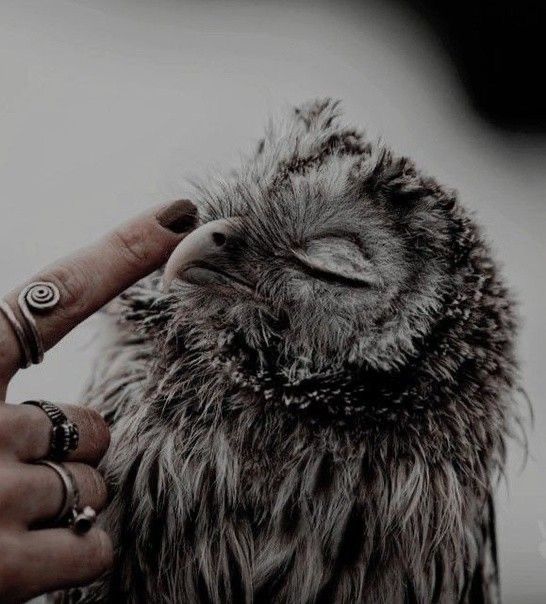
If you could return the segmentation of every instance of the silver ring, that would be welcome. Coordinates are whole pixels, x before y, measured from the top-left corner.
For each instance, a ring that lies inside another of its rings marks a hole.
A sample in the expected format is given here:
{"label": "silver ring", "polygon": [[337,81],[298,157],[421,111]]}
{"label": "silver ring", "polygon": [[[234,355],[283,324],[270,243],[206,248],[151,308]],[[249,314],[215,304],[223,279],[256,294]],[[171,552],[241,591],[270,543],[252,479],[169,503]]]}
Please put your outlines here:
{"label": "silver ring", "polygon": [[38,364],[42,362],[44,355],[43,343],[34,318],[30,309],[41,312],[52,308],[60,301],[60,293],[57,287],[51,282],[33,282],[26,286],[20,293],[18,297],[18,304],[30,330],[32,338],[33,350],[34,354],[32,360],[33,364]]}
{"label": "silver ring", "polygon": [[57,461],[64,459],[69,452],[76,450],[79,444],[79,429],[76,423],[70,421],[62,410],[56,405],[48,401],[42,400],[28,400],[20,404],[32,405],[39,408],[46,414],[52,424],[52,428],[50,440],[50,448],[48,454],[49,457]]}
{"label": "silver ring", "polygon": [[0,309],[14,330],[23,354],[22,367],[26,368],[33,364],[38,364],[43,361],[44,353],[43,343],[32,312],[44,312],[54,307],[60,301],[60,293],[58,288],[51,282],[40,281],[31,283],[22,290],[18,297],[18,305],[25,321],[24,326],[20,323],[12,309],[5,300],[0,300]]}
{"label": "silver ring", "polygon": [[52,522],[55,524],[61,525],[67,522],[71,515],[72,511],[79,507],[79,490],[72,474],[63,464],[47,460],[40,460],[35,463],[40,465],[44,465],[55,471],[62,481],[64,493],[63,499],[63,503],[59,512]]}
{"label": "silver ring", "polygon": [[80,506],[79,490],[76,482],[72,474],[64,464],[46,460],[41,460],[36,462],[37,464],[44,465],[55,471],[60,478],[63,486],[64,495],[61,509],[57,515],[52,521],[54,525],[71,527],[73,531],[79,534],[83,534],[89,531],[92,527],[96,520],[96,511],[90,506],[86,506],[82,509]]}
{"label": "silver ring", "polygon": [[32,353],[30,345],[27,339],[26,333],[10,306],[5,301],[0,299],[0,309],[12,327],[15,333],[23,355],[23,359],[21,365],[22,368],[28,368],[32,363]]}
{"label": "silver ring", "polygon": [[81,510],[74,510],[72,525],[73,531],[79,534],[83,534],[89,531],[92,527],[96,520],[97,516],[95,510],[90,506],[86,506]]}

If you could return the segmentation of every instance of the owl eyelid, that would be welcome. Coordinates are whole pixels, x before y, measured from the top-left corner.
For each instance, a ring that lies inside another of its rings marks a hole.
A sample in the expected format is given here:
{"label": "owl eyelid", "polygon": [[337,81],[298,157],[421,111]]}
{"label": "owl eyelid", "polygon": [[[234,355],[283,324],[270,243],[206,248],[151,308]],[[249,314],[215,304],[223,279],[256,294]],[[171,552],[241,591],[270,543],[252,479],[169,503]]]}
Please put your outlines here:
{"label": "owl eyelid", "polygon": [[333,230],[331,231],[324,231],[306,239],[304,244],[308,244],[312,242],[330,238],[336,239],[350,243],[355,244],[366,255],[366,251],[364,243],[360,235],[356,232],[348,232],[344,231],[342,232]]}
{"label": "owl eyelid", "polygon": [[330,235],[313,239],[300,247],[291,248],[291,257],[301,271],[311,276],[325,281],[342,283],[354,287],[368,287],[381,284],[381,278],[368,256],[359,244],[346,237],[339,237]]}
{"label": "owl eyelid", "polygon": [[312,277],[317,278],[323,281],[339,283],[352,287],[361,288],[365,288],[375,284],[375,279],[369,279],[361,277],[354,277],[321,267],[309,262],[308,258],[304,256],[296,250],[293,250],[292,257],[296,262],[300,270]]}

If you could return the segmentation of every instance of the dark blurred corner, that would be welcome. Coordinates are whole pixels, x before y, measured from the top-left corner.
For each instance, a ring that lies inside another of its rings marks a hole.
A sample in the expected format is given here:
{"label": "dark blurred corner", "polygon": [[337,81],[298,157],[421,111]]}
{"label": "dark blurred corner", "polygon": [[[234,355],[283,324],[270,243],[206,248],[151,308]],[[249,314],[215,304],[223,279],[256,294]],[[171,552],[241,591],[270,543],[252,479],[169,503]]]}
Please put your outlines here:
{"label": "dark blurred corner", "polygon": [[401,0],[422,15],[432,26],[451,57],[475,109],[487,120],[498,127],[514,131],[546,133],[546,18],[545,2],[522,0],[452,0],[447,2],[440,0]]}

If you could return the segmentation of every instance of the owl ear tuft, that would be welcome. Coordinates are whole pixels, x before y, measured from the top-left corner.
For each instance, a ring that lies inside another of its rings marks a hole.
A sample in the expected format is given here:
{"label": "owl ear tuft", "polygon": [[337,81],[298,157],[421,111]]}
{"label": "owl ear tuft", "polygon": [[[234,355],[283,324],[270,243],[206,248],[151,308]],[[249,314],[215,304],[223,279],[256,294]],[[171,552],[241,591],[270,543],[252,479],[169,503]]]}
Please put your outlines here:
{"label": "owl ear tuft", "polygon": [[328,129],[341,116],[340,101],[329,98],[317,99],[303,104],[294,108],[294,114],[296,121],[304,125],[306,131],[315,130]]}
{"label": "owl ear tuft", "polygon": [[292,250],[293,256],[302,267],[304,271],[316,277],[326,280],[348,281],[357,286],[367,286],[379,283],[380,279],[375,267],[365,256],[359,245],[349,240],[339,237],[330,236],[317,239],[310,242],[303,248]]}

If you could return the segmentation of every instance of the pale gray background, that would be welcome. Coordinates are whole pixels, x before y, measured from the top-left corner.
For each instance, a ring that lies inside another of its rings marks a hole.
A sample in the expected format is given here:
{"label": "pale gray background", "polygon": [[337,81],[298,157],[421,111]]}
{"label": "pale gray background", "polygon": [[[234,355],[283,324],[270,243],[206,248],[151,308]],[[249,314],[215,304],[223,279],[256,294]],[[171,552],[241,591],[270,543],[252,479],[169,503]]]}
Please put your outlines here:
{"label": "pale gray background", "polygon": [[[505,602],[546,602],[546,467],[545,365],[544,300],[545,140],[499,133],[484,125],[468,109],[466,98],[443,52],[428,29],[411,14],[385,3],[215,2],[186,2],[170,0],[0,0],[0,285],[6,291],[47,262],[92,239],[117,222],[152,204],[185,195],[185,178],[237,162],[239,151],[252,148],[268,117],[287,104],[326,94],[342,98],[349,118],[418,161],[428,171],[460,191],[461,197],[485,226],[520,301],[524,324],[521,345],[526,387],[535,404],[536,423],[530,439],[532,456],[522,474],[517,468],[522,458],[514,449],[509,471],[509,494],[500,495],[500,541]],[[18,376],[11,389],[12,402],[35,395],[68,401],[76,401],[92,357],[92,321],[81,327],[48,355],[45,363]]]}

